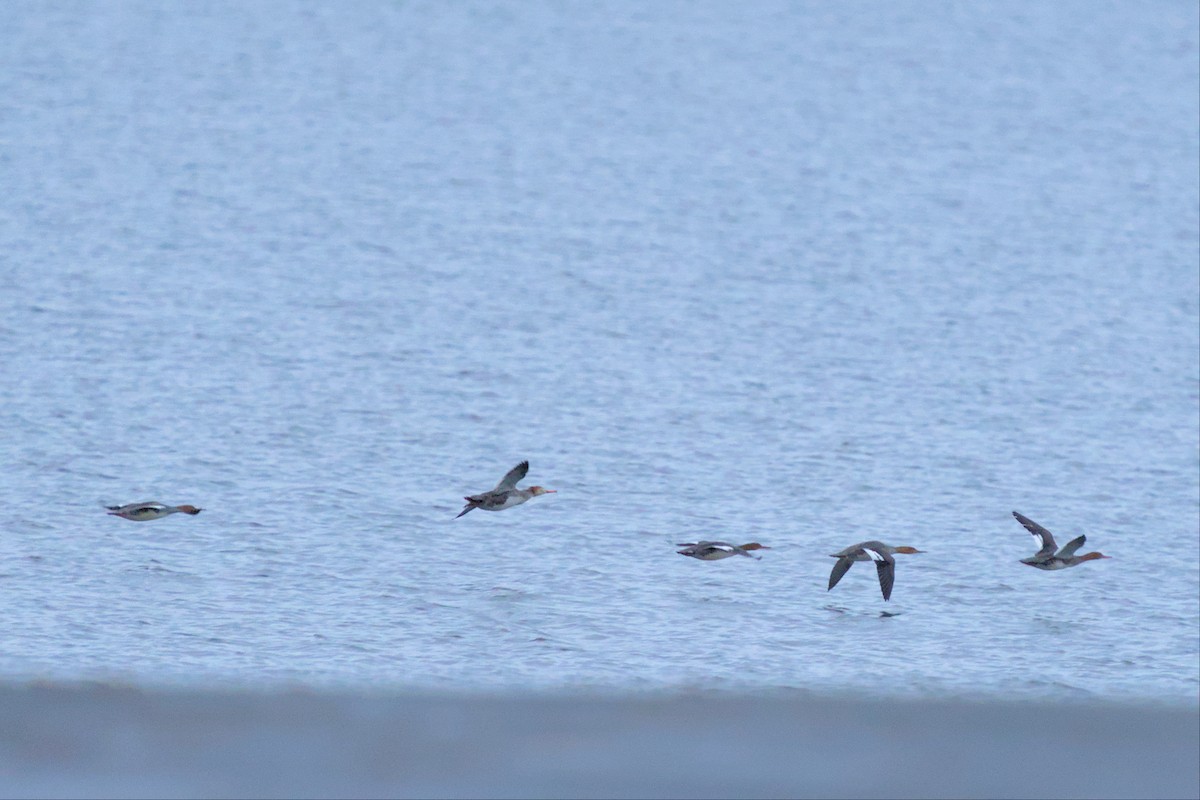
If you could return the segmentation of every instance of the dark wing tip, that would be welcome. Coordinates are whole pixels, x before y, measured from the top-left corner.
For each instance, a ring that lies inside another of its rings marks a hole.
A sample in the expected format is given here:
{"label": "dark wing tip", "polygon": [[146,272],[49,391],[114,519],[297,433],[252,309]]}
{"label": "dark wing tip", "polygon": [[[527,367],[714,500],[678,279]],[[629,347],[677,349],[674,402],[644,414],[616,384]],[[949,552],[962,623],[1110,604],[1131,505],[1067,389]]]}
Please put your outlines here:
{"label": "dark wing tip", "polygon": [[844,557],[839,557],[839,559],[832,568],[828,584],[827,591],[835,587],[853,564],[852,559]]}
{"label": "dark wing tip", "polygon": [[1050,531],[1038,523],[1023,515],[1018,512],[1014,511],[1013,514],[1019,523],[1030,533],[1035,536],[1040,538],[1045,546],[1052,546],[1054,543],[1054,538]]}
{"label": "dark wing tip", "polygon": [[1040,531],[1044,530],[1039,524],[1017,511],[1013,511],[1012,514],[1017,521],[1031,533],[1035,535],[1040,535]]}
{"label": "dark wing tip", "polygon": [[894,562],[878,561],[876,563],[881,590],[885,601],[889,601],[894,582]]}
{"label": "dark wing tip", "polygon": [[516,488],[516,484],[525,478],[529,469],[529,461],[522,461],[507,472],[501,479],[492,491],[498,491]]}

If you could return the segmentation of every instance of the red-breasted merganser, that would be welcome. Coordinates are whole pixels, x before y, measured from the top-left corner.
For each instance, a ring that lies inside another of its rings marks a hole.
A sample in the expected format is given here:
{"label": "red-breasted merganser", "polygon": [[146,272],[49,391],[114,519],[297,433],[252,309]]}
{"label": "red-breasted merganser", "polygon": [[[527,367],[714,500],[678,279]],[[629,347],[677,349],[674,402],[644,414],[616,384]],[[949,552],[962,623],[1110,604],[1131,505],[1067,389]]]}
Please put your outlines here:
{"label": "red-breasted merganser", "polygon": [[158,519],[179,512],[194,515],[198,514],[203,510],[190,505],[170,506],[154,501],[129,504],[122,506],[107,506],[109,515],[115,515],[133,521],[146,521]]}
{"label": "red-breasted merganser", "polygon": [[557,490],[549,490],[539,486],[533,486],[526,489],[517,489],[516,484],[524,478],[529,468],[529,461],[523,461],[508,472],[492,490],[481,494],[465,497],[467,504],[455,518],[461,517],[475,508],[492,511],[500,511],[523,503],[534,497],[549,493],[555,493]]}
{"label": "red-breasted merganser", "polygon": [[827,591],[833,589],[855,561],[875,561],[880,585],[884,600],[889,601],[894,581],[894,553],[913,554],[924,552],[908,546],[893,547],[878,541],[867,541],[849,547],[831,556],[838,559],[831,572]]}
{"label": "red-breasted merganser", "polygon": [[683,548],[677,553],[702,560],[718,560],[737,555],[761,559],[761,556],[751,556],[749,551],[771,549],[756,542],[745,544],[738,546],[723,542],[700,541],[695,543],[678,543],[677,546]]}
{"label": "red-breasted merganser", "polygon": [[1092,552],[1079,556],[1073,555],[1086,541],[1086,535],[1080,535],[1056,551],[1057,546],[1052,534],[1046,529],[1018,512],[1012,511],[1013,515],[1038,541],[1040,548],[1035,555],[1020,560],[1020,562],[1043,570],[1057,570],[1075,566],[1086,561],[1111,558],[1098,552]]}

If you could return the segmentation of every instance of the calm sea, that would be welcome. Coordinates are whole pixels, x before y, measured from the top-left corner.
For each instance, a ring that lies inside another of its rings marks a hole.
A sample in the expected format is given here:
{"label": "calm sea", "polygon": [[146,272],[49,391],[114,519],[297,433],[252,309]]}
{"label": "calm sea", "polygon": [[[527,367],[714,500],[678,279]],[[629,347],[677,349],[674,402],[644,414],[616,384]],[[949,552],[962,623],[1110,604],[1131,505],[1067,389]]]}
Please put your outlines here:
{"label": "calm sea", "polygon": [[[16,2],[4,3],[0,63],[0,678],[105,679],[151,684],[247,684],[462,689],[792,688],[928,695],[1100,697],[1195,705],[1200,685],[1200,13],[1195,3],[362,2]],[[871,565],[858,565],[828,593],[829,552],[871,538],[928,552],[899,558],[893,600],[883,604]],[[1012,509],[1113,558],[1052,574],[1017,563],[1036,549]],[[455,518],[463,495],[485,490],[525,458],[531,483],[558,490],[517,509]],[[104,515],[103,505],[141,500],[198,504],[204,513],[139,524]],[[673,550],[698,538],[769,544],[761,560],[693,561]]]}

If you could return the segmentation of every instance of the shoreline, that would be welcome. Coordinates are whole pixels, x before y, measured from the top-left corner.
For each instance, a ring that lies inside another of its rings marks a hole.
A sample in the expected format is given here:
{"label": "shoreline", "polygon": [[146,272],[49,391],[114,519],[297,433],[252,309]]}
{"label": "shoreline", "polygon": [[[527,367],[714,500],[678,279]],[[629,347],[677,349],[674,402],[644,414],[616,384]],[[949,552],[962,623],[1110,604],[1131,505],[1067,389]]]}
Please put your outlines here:
{"label": "shoreline", "polygon": [[639,692],[453,693],[386,690],[138,688],[129,684],[0,683],[0,797],[184,796],[611,797],[1200,797],[1200,708],[1075,700],[1019,701],[861,697],[793,692]]}

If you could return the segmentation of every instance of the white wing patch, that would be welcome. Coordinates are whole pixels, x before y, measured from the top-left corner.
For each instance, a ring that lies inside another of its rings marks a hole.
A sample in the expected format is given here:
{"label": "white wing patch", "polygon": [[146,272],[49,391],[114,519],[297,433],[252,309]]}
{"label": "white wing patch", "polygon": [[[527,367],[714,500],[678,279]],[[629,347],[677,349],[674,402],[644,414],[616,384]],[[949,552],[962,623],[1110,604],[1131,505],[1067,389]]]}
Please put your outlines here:
{"label": "white wing patch", "polygon": [[872,549],[868,548],[864,548],[865,552],[869,555],[872,560],[877,561],[885,561],[884,555]]}

